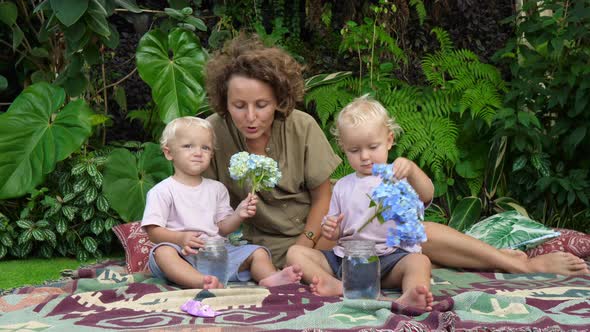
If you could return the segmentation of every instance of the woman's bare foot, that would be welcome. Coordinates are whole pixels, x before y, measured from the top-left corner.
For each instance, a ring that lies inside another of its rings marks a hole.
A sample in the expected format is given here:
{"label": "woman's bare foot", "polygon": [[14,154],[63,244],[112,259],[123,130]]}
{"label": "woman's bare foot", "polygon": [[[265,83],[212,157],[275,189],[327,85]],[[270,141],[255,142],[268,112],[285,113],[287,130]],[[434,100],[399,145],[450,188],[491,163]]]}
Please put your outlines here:
{"label": "woman's bare foot", "polygon": [[431,292],[424,286],[418,286],[403,293],[401,297],[395,300],[396,303],[421,309],[427,311],[432,311],[433,300],[433,296]]}
{"label": "woman's bare foot", "polygon": [[532,272],[545,273],[553,273],[563,275],[581,275],[590,273],[585,261],[578,257],[570,253],[562,252],[555,252],[537,256],[529,259],[528,258],[527,265]]}
{"label": "woman's bare foot", "polygon": [[203,289],[209,289],[224,288],[224,285],[220,283],[217,277],[209,275],[205,275],[203,279]]}
{"label": "woman's bare foot", "polygon": [[269,287],[282,285],[292,283],[297,283],[301,280],[303,273],[302,273],[300,265],[296,264],[295,265],[289,266],[259,281],[259,286]]}
{"label": "woman's bare foot", "polygon": [[501,249],[499,249],[499,251],[506,255],[522,259],[523,260],[529,259],[526,253],[524,251],[520,250],[505,248]]}
{"label": "woman's bare foot", "polygon": [[328,278],[321,278],[317,276],[314,276],[310,285],[311,290],[313,294],[323,296],[343,296],[343,285],[341,281],[332,277]]}

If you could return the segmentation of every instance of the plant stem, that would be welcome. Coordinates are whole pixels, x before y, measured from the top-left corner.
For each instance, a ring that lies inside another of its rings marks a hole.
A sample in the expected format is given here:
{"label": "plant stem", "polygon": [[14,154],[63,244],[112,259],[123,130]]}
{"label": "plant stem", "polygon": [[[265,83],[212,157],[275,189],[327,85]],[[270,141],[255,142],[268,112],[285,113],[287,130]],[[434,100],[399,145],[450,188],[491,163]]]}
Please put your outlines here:
{"label": "plant stem", "polygon": [[373,216],[366,221],[357,231],[357,233],[360,233],[367,225],[373,221],[373,219],[377,217],[379,213],[380,212],[376,212]]}
{"label": "plant stem", "polygon": [[99,94],[105,90],[111,87],[117,86],[118,85],[129,78],[137,71],[137,67],[135,67],[132,71],[125,76],[119,80],[115,82],[105,86],[103,84],[103,87],[97,91],[97,94]]}

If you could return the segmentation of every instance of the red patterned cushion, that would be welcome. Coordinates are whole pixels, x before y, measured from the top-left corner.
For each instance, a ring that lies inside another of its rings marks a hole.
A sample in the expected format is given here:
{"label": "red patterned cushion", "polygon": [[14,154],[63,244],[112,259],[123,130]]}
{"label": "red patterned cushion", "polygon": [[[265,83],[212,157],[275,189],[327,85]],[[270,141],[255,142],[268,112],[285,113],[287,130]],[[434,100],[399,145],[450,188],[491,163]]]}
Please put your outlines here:
{"label": "red patterned cushion", "polygon": [[560,236],[550,240],[532,249],[527,250],[526,252],[529,257],[533,257],[539,255],[559,251],[572,253],[572,254],[582,258],[589,257],[590,255],[590,235],[576,231],[567,229],[554,229],[562,233]]}
{"label": "red patterned cushion", "polygon": [[139,222],[130,222],[132,223],[121,224],[113,227],[112,230],[114,231],[124,248],[126,257],[126,265],[129,273],[140,272],[149,272],[148,263],[148,255],[151,249],[154,245],[149,239],[147,234],[142,228]]}

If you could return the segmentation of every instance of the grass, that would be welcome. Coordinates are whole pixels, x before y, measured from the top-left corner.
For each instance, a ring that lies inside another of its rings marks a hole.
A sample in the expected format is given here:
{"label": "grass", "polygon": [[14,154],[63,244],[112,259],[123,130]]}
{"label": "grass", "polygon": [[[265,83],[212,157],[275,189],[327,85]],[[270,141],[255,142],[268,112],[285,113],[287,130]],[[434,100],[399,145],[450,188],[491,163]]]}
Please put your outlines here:
{"label": "grass", "polygon": [[[80,262],[73,258],[66,258],[61,257],[46,259],[36,258],[17,260],[4,260],[0,261],[0,290],[4,290],[27,285],[39,285],[48,280],[56,280],[61,278],[60,272],[65,269],[76,269],[82,265],[88,265],[96,262],[96,260],[91,260],[84,262]],[[118,259],[122,257],[117,256],[103,259]]]}

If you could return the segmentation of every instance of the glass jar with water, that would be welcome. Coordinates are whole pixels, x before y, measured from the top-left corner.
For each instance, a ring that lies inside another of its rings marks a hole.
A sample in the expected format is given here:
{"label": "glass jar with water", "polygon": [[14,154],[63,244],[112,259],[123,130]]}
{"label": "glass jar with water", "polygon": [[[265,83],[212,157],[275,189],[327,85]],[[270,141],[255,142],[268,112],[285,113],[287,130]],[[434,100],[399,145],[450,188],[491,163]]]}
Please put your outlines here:
{"label": "glass jar with water", "polygon": [[225,246],[226,240],[223,238],[208,238],[205,242],[204,246],[199,251],[197,258],[197,267],[198,271],[205,275],[211,275],[217,277],[222,284],[227,285],[229,277],[228,274],[228,254]]}
{"label": "glass jar with water", "polygon": [[380,281],[380,262],[376,253],[375,243],[373,241],[359,240],[344,241],[343,243],[345,254],[342,261],[342,271],[343,291],[345,299],[378,299],[381,290]]}

